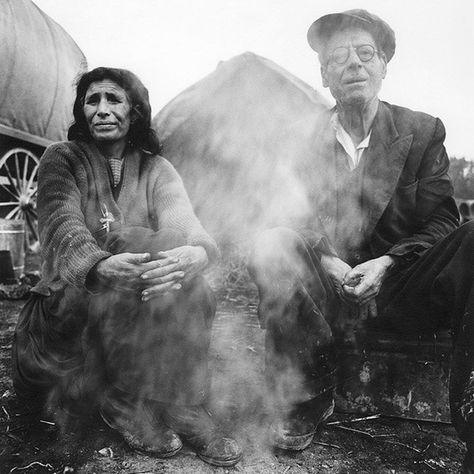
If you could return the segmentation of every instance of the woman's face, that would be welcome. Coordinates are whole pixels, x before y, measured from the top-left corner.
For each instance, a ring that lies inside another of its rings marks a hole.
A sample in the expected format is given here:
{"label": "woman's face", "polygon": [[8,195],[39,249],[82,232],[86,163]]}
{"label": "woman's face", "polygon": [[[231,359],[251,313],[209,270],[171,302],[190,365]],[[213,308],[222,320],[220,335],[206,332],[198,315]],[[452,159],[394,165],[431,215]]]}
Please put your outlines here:
{"label": "woman's face", "polygon": [[89,128],[90,133],[93,139],[98,142],[113,143],[123,141],[125,142],[130,128],[131,118],[131,106],[127,94],[124,89],[111,80],[104,80],[91,83],[85,95],[83,109],[85,118]]}

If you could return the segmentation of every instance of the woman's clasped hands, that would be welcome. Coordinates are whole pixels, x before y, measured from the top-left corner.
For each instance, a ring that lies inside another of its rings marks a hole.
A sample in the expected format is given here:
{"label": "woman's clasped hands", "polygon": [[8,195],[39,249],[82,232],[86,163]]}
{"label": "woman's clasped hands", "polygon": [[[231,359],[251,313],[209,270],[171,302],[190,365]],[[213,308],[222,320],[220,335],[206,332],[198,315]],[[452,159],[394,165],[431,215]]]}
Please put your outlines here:
{"label": "woman's clasped hands", "polygon": [[200,246],[186,245],[169,250],[159,252],[153,259],[149,253],[122,253],[111,256],[99,262],[96,268],[96,273],[99,280],[115,289],[125,291],[134,291],[141,290],[141,296],[143,301],[182,289],[182,283],[190,280],[206,267],[208,263],[208,257],[205,249]]}

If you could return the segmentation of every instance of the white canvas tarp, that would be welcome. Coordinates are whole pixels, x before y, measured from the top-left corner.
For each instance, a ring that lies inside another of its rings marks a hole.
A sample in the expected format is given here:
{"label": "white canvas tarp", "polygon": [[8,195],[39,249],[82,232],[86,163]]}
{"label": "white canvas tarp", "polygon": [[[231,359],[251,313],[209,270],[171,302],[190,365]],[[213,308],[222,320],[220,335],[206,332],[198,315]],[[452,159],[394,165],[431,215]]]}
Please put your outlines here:
{"label": "white canvas tarp", "polygon": [[86,60],[80,49],[64,29],[56,23],[29,0],[0,0],[0,133],[8,134],[39,144],[43,144],[64,139],[72,118],[72,107],[74,95],[74,82],[77,76],[86,66]]}

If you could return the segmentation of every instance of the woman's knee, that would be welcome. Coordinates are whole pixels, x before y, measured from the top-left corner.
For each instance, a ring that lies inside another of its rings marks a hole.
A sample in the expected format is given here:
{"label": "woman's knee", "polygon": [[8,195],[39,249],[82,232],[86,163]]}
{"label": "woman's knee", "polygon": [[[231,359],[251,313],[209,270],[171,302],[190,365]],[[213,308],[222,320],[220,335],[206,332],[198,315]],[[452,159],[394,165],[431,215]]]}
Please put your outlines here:
{"label": "woman's knee", "polygon": [[206,279],[202,276],[198,276],[193,278],[188,285],[184,285],[183,289],[191,302],[191,306],[201,307],[207,319],[213,319],[215,315],[217,304],[215,295]]}
{"label": "woman's knee", "polygon": [[135,253],[148,252],[152,254],[168,250],[185,245],[186,241],[184,234],[176,229],[166,228],[157,231],[141,226],[128,226],[109,234],[106,241],[105,246],[107,250],[115,254],[126,252],[131,252]]}
{"label": "woman's knee", "polygon": [[[185,235],[181,232],[175,229],[167,228],[158,230],[153,236],[152,245],[159,251],[164,251],[172,249],[178,247],[186,245],[186,240]],[[153,248],[151,251],[154,252]]]}

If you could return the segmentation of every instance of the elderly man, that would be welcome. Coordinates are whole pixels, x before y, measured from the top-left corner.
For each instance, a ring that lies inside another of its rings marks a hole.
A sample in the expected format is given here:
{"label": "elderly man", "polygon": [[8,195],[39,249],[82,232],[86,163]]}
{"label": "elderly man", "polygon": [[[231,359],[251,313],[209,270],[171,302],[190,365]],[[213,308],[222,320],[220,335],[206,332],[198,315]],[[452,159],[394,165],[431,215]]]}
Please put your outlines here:
{"label": "elderly man", "polygon": [[325,114],[318,124],[309,159],[301,170],[318,219],[312,227],[271,229],[259,235],[254,246],[249,267],[260,294],[259,317],[266,330],[266,369],[269,388],[276,395],[277,417],[271,428],[274,445],[284,449],[304,449],[311,441],[318,424],[332,413],[335,380],[334,333],[341,314],[351,314],[402,333],[419,334],[449,328],[453,335],[454,347],[451,387],[452,419],[459,433],[467,443],[466,470],[471,465],[474,454],[474,418],[470,415],[474,407],[474,292],[473,288],[474,222],[458,227],[458,214],[448,173],[449,162],[444,146],[445,130],[439,119],[380,101],[378,95],[390,61],[395,51],[395,34],[387,23],[367,11],[358,9],[320,17],[308,30],[308,43],[319,55],[323,85],[329,88],[336,101],[336,107]]}

